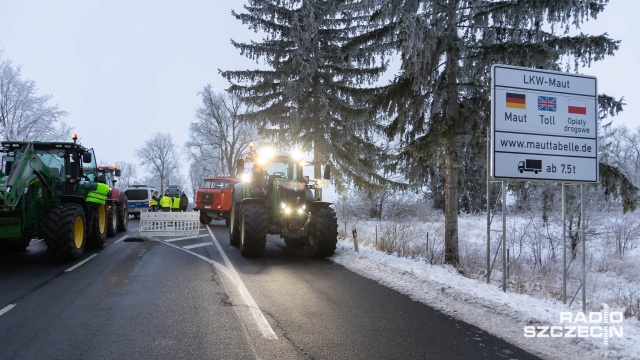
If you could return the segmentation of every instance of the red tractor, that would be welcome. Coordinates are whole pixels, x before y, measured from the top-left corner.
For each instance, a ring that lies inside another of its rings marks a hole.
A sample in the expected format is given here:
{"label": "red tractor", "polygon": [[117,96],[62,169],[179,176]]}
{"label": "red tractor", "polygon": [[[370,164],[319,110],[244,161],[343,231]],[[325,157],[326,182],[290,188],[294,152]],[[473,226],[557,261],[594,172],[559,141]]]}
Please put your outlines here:
{"label": "red tractor", "polygon": [[121,174],[121,170],[116,167],[118,166],[98,166],[97,169],[98,176],[104,175],[107,184],[111,189],[107,201],[107,235],[111,237],[115,235],[117,231],[126,231],[128,227],[128,201],[124,190],[114,187],[117,180],[115,177],[119,177]]}
{"label": "red tractor", "polygon": [[241,180],[234,178],[222,177],[204,178],[196,193],[194,211],[200,211],[200,219],[201,223],[207,225],[213,220],[220,220],[224,219],[227,226],[229,225],[230,217],[230,211],[232,206],[233,186]]}

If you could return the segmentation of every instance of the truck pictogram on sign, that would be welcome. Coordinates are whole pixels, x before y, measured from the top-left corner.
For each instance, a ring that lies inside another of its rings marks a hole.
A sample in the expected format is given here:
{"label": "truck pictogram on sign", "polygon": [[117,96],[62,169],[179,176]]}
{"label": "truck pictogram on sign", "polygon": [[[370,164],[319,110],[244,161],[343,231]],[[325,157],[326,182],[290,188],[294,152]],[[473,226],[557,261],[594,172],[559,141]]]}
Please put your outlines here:
{"label": "truck pictogram on sign", "polygon": [[537,174],[542,171],[542,160],[532,159],[527,159],[524,161],[520,161],[518,164],[518,169],[519,173],[523,173],[525,171],[534,172],[534,174]]}

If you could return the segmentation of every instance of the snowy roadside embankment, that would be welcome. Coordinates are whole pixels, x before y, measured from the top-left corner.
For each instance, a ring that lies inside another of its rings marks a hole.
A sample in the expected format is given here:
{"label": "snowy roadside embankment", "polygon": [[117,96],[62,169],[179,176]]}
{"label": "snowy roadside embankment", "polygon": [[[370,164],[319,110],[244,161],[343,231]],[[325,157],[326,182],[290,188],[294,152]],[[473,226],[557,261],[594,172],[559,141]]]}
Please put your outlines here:
{"label": "snowy roadside embankment", "polygon": [[[468,278],[460,274],[452,267],[429,265],[423,260],[414,260],[387,254],[361,244],[359,253],[355,253],[352,241],[340,240],[334,256],[329,259],[344,266],[352,271],[409,296],[414,300],[433,307],[451,316],[479,327],[509,342],[544,358],[553,359],[640,359],[640,322],[633,318],[626,319],[617,326],[623,330],[623,337],[613,336],[605,347],[603,337],[564,337],[571,326],[580,325],[588,327],[595,324],[561,322],[561,313],[571,312],[574,316],[579,312],[553,299],[543,300],[528,295],[504,292],[495,285]],[[544,327],[555,327],[553,333],[554,337],[525,337],[525,326]],[[594,326],[592,332],[594,336],[601,334],[597,330],[602,327]]]}

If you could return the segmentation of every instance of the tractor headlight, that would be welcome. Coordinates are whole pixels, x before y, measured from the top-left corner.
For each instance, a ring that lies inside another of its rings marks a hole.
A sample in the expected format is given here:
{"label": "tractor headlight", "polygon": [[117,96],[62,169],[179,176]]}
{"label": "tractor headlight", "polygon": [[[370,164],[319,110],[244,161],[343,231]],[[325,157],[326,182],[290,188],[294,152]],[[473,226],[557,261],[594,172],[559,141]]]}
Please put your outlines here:
{"label": "tractor headlight", "polygon": [[248,173],[242,173],[240,177],[240,178],[242,182],[250,182],[251,180],[251,175]]}
{"label": "tractor headlight", "polygon": [[301,215],[305,214],[306,205],[303,205],[294,210],[294,208],[282,202],[281,204],[281,208],[284,214],[287,215],[294,213]]}

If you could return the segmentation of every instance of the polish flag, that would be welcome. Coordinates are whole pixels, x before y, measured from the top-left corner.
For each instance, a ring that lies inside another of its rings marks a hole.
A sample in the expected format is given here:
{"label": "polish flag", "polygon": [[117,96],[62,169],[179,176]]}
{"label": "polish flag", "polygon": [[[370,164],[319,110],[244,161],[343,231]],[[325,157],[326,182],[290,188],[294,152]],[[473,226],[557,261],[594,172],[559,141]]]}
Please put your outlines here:
{"label": "polish flag", "polygon": [[569,99],[568,108],[568,112],[572,114],[579,114],[586,115],[586,101],[584,100],[579,100]]}

